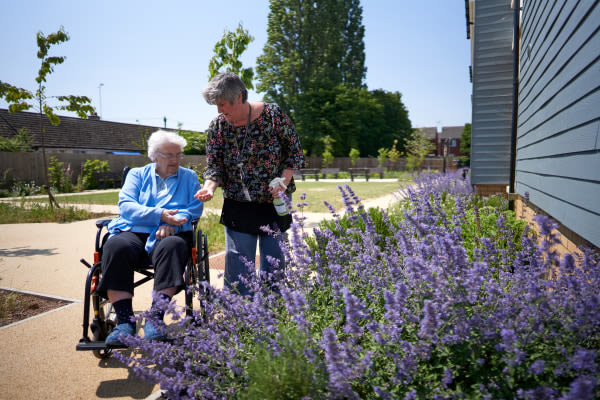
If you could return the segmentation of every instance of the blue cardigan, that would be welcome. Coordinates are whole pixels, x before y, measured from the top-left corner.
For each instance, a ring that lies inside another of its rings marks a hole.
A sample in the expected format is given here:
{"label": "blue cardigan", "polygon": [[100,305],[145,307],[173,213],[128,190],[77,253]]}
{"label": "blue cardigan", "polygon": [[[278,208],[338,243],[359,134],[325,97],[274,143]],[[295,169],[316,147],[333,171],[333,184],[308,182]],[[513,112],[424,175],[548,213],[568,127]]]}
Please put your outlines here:
{"label": "blue cardigan", "polygon": [[160,220],[163,210],[178,210],[176,217],[181,218],[187,218],[187,222],[180,226],[175,227],[175,233],[192,230],[191,221],[201,216],[203,211],[203,203],[192,196],[201,188],[196,172],[187,168],[179,167],[176,177],[176,183],[169,188],[168,194],[159,198],[157,194],[157,188],[155,162],[142,167],[134,168],[130,170],[119,194],[119,207],[120,217],[112,221],[108,227],[108,231],[113,235],[123,231],[130,231],[150,234],[145,248],[149,254],[156,243],[156,232],[159,226],[166,224]]}

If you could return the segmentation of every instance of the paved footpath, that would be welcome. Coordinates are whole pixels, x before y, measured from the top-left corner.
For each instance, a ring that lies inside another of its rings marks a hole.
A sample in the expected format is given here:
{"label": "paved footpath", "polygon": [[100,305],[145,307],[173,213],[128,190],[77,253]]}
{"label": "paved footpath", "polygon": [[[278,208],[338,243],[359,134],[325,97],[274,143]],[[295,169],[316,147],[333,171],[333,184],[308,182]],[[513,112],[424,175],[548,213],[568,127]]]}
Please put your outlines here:
{"label": "paved footpath", "polygon": [[[69,223],[41,223],[0,225],[0,287],[25,291],[71,300],[71,304],[21,322],[0,328],[0,400],[35,399],[139,399],[156,398],[159,387],[148,383],[136,377],[131,370],[112,358],[101,360],[95,358],[91,352],[74,350],[82,335],[83,287],[88,269],[78,261],[83,257],[91,263],[96,229],[93,219]],[[139,312],[149,307],[151,300],[151,284],[145,284],[135,290],[134,309]],[[223,255],[219,254],[211,257],[211,283],[219,288],[223,285],[219,275],[223,267]],[[389,195],[382,198],[365,202],[366,207],[387,207],[398,196]],[[329,214],[305,214],[307,218],[306,228],[311,228]],[[178,294],[177,299],[178,304],[184,304],[183,294]],[[114,208],[100,207],[106,211],[115,212]],[[97,210],[99,206],[85,206]]]}

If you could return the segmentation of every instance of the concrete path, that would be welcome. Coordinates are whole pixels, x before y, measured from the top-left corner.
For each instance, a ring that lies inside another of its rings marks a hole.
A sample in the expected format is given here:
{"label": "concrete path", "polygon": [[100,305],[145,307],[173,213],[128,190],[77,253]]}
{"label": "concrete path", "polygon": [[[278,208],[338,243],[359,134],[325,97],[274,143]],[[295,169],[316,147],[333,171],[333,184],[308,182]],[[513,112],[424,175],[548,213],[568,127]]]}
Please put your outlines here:
{"label": "concrete path", "polygon": [[[0,287],[25,291],[72,300],[70,305],[0,329],[0,399],[145,399],[157,396],[158,386],[147,383],[136,377],[133,372],[114,359],[97,360],[91,352],[76,351],[75,347],[82,335],[83,293],[87,269],[78,260],[85,257],[91,264],[96,227],[93,220],[68,223],[41,223],[0,225]],[[135,289],[134,308],[138,313],[150,306],[151,300],[151,285],[147,284]],[[223,254],[211,257],[211,284],[222,287],[222,280],[218,276],[223,270]],[[398,198],[395,194],[364,203],[366,207],[385,207]],[[330,215],[305,213],[307,218],[306,227],[311,228]],[[94,205],[86,207],[92,210],[102,210],[117,213],[116,207]],[[184,304],[183,293],[177,296],[177,304]]]}

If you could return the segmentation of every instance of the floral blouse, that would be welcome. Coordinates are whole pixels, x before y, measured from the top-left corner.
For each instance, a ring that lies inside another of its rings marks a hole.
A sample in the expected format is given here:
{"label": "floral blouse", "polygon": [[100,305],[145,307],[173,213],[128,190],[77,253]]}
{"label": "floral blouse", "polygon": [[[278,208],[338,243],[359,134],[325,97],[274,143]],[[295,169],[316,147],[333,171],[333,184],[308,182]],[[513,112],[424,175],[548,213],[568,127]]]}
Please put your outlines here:
{"label": "floral blouse", "polygon": [[[304,167],[304,156],[299,139],[292,123],[277,104],[265,104],[263,110],[257,119],[251,122],[247,130],[245,125],[236,127],[228,123],[222,115],[215,118],[209,125],[206,144],[208,167],[204,174],[205,179],[214,180],[222,187],[224,197],[240,201],[247,201],[244,191],[244,184],[248,191],[251,201],[263,203],[272,203],[272,197],[268,190],[272,178],[281,177],[283,169],[299,169]],[[296,190],[293,177],[286,191],[288,195]]]}

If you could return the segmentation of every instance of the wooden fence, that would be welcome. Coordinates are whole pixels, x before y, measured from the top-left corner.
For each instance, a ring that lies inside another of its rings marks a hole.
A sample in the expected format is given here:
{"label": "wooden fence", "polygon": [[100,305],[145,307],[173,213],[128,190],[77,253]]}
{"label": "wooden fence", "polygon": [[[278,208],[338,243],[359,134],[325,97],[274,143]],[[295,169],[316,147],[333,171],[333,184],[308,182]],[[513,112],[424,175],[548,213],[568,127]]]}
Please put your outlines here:
{"label": "wooden fence", "polygon": [[[11,152],[0,152],[0,180],[6,176],[21,181],[34,182],[38,185],[43,185],[44,179],[43,157],[41,152],[25,152],[21,153]],[[76,183],[82,167],[86,160],[95,160],[108,161],[109,171],[120,172],[126,166],[141,166],[151,162],[146,155],[89,154],[67,153],[46,153],[48,165],[50,164],[50,157],[54,157],[66,166],[70,166],[72,173],[72,182]],[[378,160],[374,158],[362,158],[357,161],[356,165],[352,165],[351,158],[335,158],[333,162],[329,167],[338,168],[342,171],[347,171],[350,167],[365,168],[378,168]],[[206,167],[206,156],[194,155],[186,155],[182,162],[183,167],[192,165],[202,169]],[[439,157],[426,158],[421,166],[422,169],[432,169],[441,170],[443,166],[443,159]],[[324,168],[321,157],[306,157],[306,168]],[[406,162],[401,159],[393,165],[386,165],[387,170],[404,170]],[[456,169],[457,159],[448,159],[447,164],[449,169]]]}

